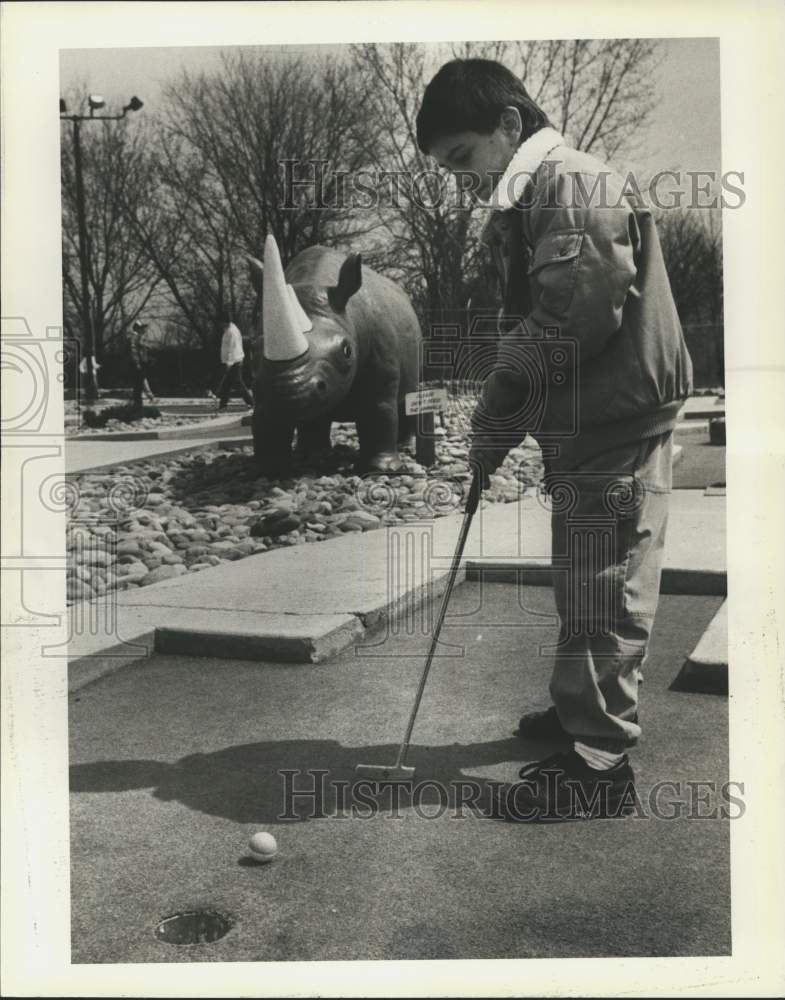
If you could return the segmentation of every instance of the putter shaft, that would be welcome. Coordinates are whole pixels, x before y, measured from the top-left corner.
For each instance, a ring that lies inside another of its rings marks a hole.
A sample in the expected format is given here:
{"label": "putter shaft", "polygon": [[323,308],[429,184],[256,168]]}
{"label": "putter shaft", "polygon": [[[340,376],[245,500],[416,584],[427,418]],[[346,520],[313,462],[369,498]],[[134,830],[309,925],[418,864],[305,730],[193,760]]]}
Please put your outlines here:
{"label": "putter shaft", "polygon": [[357,765],[355,771],[368,777],[379,776],[386,780],[392,780],[413,777],[415,768],[404,766],[404,762],[436,648],[452,590],[456,579],[466,541],[473,517],[478,507],[482,486],[481,472],[478,468],[474,474],[457,544],[453,557],[437,620],[434,629],[431,643],[403,740],[394,765],[390,767],[375,765]]}

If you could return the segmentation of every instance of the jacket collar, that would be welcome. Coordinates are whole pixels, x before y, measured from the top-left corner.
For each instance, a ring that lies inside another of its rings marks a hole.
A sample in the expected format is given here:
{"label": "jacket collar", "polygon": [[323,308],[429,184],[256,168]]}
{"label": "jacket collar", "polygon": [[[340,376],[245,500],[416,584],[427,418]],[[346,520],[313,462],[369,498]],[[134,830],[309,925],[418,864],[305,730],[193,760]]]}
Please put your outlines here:
{"label": "jacket collar", "polygon": [[524,193],[526,187],[545,158],[551,151],[565,142],[564,138],[555,128],[547,127],[537,132],[520,145],[488,201],[478,200],[481,205],[490,209],[503,211],[514,207]]}

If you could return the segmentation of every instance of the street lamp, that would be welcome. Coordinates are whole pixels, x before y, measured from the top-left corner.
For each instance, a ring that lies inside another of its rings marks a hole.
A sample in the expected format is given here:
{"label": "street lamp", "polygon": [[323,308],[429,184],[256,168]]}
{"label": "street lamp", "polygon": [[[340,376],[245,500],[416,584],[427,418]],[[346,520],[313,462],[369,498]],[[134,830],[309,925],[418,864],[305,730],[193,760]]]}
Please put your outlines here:
{"label": "street lamp", "polygon": [[143,106],[143,102],[134,95],[119,115],[95,115],[95,111],[105,107],[105,100],[99,95],[89,95],[88,102],[90,115],[68,114],[65,99],[59,98],[60,120],[67,120],[73,122],[74,149],[80,271],[82,298],[82,314],[83,338],[86,366],[86,400],[91,401],[98,399],[98,394],[94,366],[94,356],[95,350],[92,321],[89,299],[89,289],[87,255],[87,240],[80,132],[81,123],[86,121],[117,120],[124,119],[128,111],[139,111]]}

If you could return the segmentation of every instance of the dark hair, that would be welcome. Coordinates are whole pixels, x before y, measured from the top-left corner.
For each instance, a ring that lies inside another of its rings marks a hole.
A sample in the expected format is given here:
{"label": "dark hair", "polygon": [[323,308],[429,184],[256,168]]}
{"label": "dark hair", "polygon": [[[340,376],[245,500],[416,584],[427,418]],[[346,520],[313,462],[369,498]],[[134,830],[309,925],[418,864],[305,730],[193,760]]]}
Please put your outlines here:
{"label": "dark hair", "polygon": [[440,137],[466,131],[489,134],[498,126],[503,109],[512,106],[519,111],[523,125],[523,140],[551,124],[545,112],[532,100],[521,81],[508,69],[497,61],[475,58],[453,60],[443,65],[427,85],[417,117],[417,143],[422,152],[427,153],[433,141]]}

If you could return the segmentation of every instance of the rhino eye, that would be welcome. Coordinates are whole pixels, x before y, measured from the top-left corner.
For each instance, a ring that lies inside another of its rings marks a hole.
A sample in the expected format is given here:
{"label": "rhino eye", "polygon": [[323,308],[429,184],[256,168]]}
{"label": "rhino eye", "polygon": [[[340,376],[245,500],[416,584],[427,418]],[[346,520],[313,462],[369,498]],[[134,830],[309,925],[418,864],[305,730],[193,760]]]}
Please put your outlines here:
{"label": "rhino eye", "polygon": [[349,343],[344,342],[342,346],[342,350],[344,357],[349,358],[352,356],[352,349]]}

